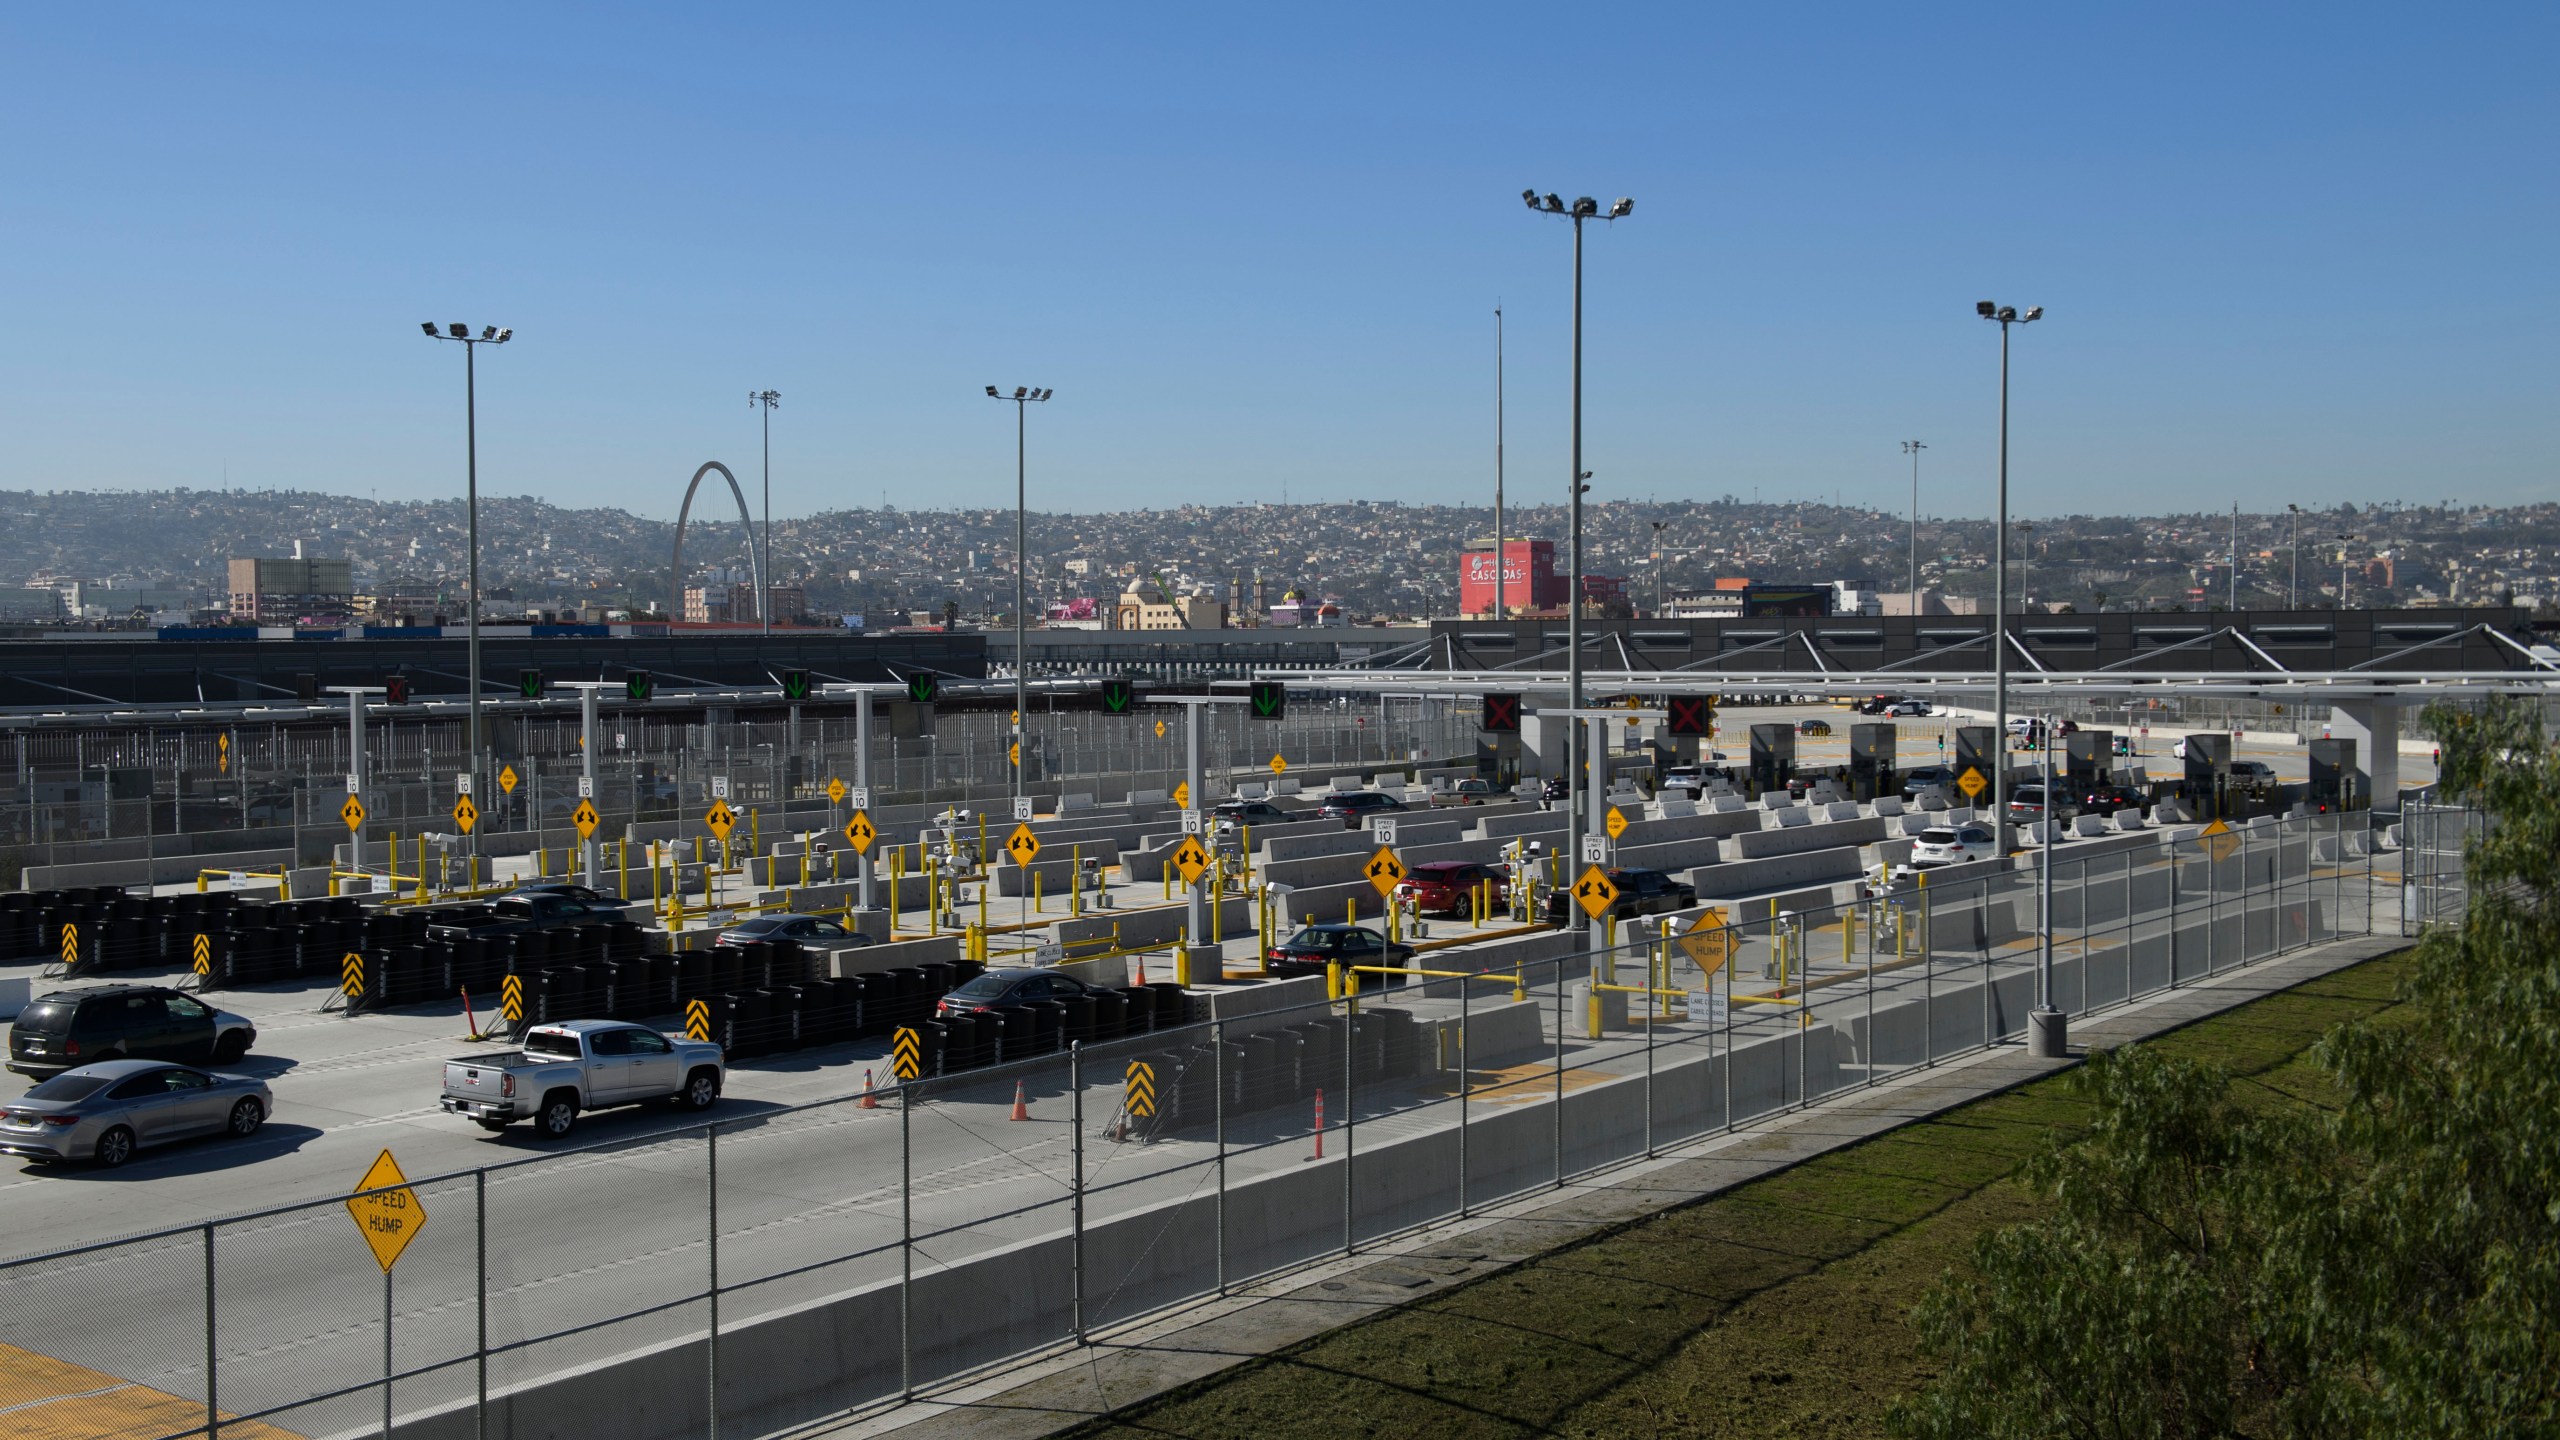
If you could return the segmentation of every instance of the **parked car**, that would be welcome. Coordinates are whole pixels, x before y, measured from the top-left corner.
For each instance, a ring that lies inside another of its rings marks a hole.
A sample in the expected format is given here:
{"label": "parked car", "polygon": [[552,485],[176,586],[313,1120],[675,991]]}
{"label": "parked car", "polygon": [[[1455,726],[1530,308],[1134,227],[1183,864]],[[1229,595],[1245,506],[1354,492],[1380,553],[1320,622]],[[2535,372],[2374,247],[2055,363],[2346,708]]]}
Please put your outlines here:
{"label": "parked car", "polygon": [[1316,817],[1342,820],[1346,828],[1359,828],[1362,821],[1369,816],[1384,814],[1401,814],[1409,808],[1400,797],[1375,789],[1332,793],[1326,796],[1315,810]]}
{"label": "parked car", "polygon": [[103,1061],[128,1059],[223,1064],[236,1063],[256,1041],[256,1027],[246,1017],[215,1009],[181,991],[159,986],[122,985],[47,993],[24,1006],[11,1026],[7,1069],[29,1076],[45,1076]]}
{"label": "parked car", "polygon": [[2128,786],[2111,781],[2081,788],[2074,797],[2078,812],[2107,816],[2126,810],[2141,812],[2147,804],[2146,798],[2139,792]]}
{"label": "parked car", "polygon": [[814,947],[841,948],[865,946],[873,943],[871,938],[823,916],[784,914],[752,917],[720,931],[713,943],[722,946],[742,946],[754,943],[788,941]]}
{"label": "parked car", "polygon": [[[1418,952],[1413,946],[1400,943],[1390,946],[1382,934],[1370,928],[1339,922],[1310,924],[1266,951],[1267,968],[1276,977],[1288,978],[1324,974],[1330,964],[1406,966]],[[1363,977],[1365,989],[1369,982],[1391,977]]]}
{"label": "parked car", "polygon": [[526,1032],[521,1048],[446,1061],[441,1109],[470,1117],[484,1129],[498,1132],[517,1119],[532,1118],[542,1138],[566,1138],[582,1111],[667,1100],[691,1110],[707,1110],[718,1101],[725,1075],[720,1046],[671,1036],[648,1026],[611,1020],[579,1020],[536,1026]]}
{"label": "parked car", "polygon": [[1046,969],[1008,968],[986,970],[941,998],[936,1013],[943,1015],[991,1010],[1002,1007],[1038,1003],[1090,992],[1096,988],[1068,975]]}
{"label": "parked car", "polygon": [[[2048,818],[2044,788],[2040,783],[2012,787],[2006,807],[2009,823],[2021,825],[2038,822]],[[2059,825],[2068,825],[2079,813],[2077,806],[2067,792],[2057,791],[2049,817]]]}
{"label": "parked car", "polygon": [[1873,715],[1895,713],[1893,707],[1906,702],[1904,697],[1890,693],[1877,693],[1861,701],[1854,707],[1858,713]]}
{"label": "parked car", "polygon": [[2249,760],[2235,760],[2230,763],[2229,772],[2234,782],[2257,786],[2272,786],[2278,783],[2278,777],[2272,766],[2264,762]]}
{"label": "parked car", "polygon": [[1815,737],[1826,737],[1832,734],[1832,728],[1827,720],[1816,718],[1807,718],[1798,721],[1795,727],[1795,733],[1800,736]]}
{"label": "parked car", "polygon": [[1926,717],[1934,713],[1929,701],[1917,699],[1901,699],[1887,706],[1883,713],[1892,717]]}
{"label": "parked car", "polygon": [[1541,791],[1541,801],[1548,803],[1563,801],[1570,797],[1571,783],[1567,777],[1557,776],[1546,781]]}
{"label": "parked car", "polygon": [[[1619,893],[1605,914],[1621,920],[1647,914],[1667,912],[1687,908],[1696,904],[1695,888],[1655,869],[1608,869],[1606,873]],[[1548,892],[1548,923],[1560,926],[1568,923],[1569,916],[1579,908],[1569,883]]]}
{"label": "parked car", "polygon": [[1902,788],[1905,799],[1912,799],[1931,789],[1941,790],[1952,798],[1961,796],[1956,787],[1957,770],[1952,766],[1934,765],[1913,768],[1902,773]]}
{"label": "parked car", "polygon": [[1480,886],[1490,881],[1493,906],[1499,908],[1506,900],[1509,878],[1502,866],[1483,862],[1442,860],[1416,864],[1395,890],[1398,900],[1425,913],[1443,913],[1454,916],[1472,914],[1474,896]]}
{"label": "parked car", "polygon": [[1482,778],[1465,778],[1431,794],[1429,803],[1432,808],[1475,806],[1506,798],[1509,793],[1490,780]]}
{"label": "parked car", "polygon": [[517,895],[554,895],[584,902],[616,906],[621,903],[587,886],[563,880],[537,880],[517,883],[509,893]]}
{"label": "parked car", "polygon": [[1988,826],[1970,823],[1956,827],[1933,827],[1923,831],[1913,845],[1909,863],[1917,869],[1966,861],[1997,858],[1996,837]]}
{"label": "parked car", "polygon": [[583,899],[546,891],[521,891],[502,896],[492,902],[485,916],[476,920],[449,918],[429,924],[430,939],[457,939],[470,934],[484,937],[533,932],[623,917],[623,907],[619,902]]}
{"label": "parked car", "polygon": [[1220,803],[1212,813],[1215,818],[1239,825],[1257,825],[1286,822],[1299,817],[1270,802],[1261,800],[1229,800]]}
{"label": "parked car", "polygon": [[223,1075],[184,1065],[125,1059],[81,1065],[52,1076],[0,1108],[0,1151],[47,1162],[90,1159],[105,1167],[121,1166],[141,1148],[201,1135],[224,1134],[240,1139],[257,1133],[273,1109],[270,1087],[255,1077]]}

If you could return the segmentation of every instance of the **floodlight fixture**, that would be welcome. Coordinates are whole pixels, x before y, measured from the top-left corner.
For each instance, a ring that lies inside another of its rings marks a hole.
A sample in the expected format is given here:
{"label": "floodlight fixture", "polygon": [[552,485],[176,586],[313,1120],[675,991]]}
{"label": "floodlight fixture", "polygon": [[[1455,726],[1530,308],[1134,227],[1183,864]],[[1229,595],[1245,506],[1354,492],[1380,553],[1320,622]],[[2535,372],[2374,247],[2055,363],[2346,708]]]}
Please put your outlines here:
{"label": "floodlight fixture", "polygon": [[1609,219],[1623,218],[1632,213],[1633,201],[1628,197],[1621,197],[1613,202],[1608,215]]}
{"label": "floodlight fixture", "polygon": [[422,331],[431,338],[437,337],[439,333],[436,326],[433,322],[422,322]]}
{"label": "floodlight fixture", "polygon": [[448,333],[450,338],[459,339],[468,339],[470,333],[467,325],[457,322],[448,322]]}
{"label": "floodlight fixture", "polygon": [[1530,209],[1535,210],[1539,208],[1539,199],[1536,192],[1532,189],[1524,189],[1522,196],[1524,202]]}
{"label": "floodlight fixture", "polygon": [[985,387],[987,396],[991,398],[1000,398],[997,387],[993,385],[989,385]]}
{"label": "floodlight fixture", "polygon": [[2043,314],[2042,306],[2031,306],[2023,313],[2022,322],[2032,322],[2040,319]]}
{"label": "floodlight fixture", "polygon": [[483,326],[480,338],[485,341],[494,340],[496,333],[496,326]]}
{"label": "floodlight fixture", "polygon": [[1995,302],[1989,300],[1977,301],[1977,313],[1980,317],[1988,319],[1995,318],[1997,307]]}

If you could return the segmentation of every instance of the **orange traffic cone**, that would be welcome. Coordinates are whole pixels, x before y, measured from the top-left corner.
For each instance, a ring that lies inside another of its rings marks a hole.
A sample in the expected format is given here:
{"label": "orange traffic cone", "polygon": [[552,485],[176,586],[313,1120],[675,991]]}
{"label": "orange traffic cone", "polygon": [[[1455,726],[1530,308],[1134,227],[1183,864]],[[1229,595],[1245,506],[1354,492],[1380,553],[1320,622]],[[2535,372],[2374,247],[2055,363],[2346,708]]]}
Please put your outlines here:
{"label": "orange traffic cone", "polygon": [[1023,1081],[1017,1080],[1017,1087],[1010,1119],[1016,1121],[1027,1121],[1032,1118],[1028,1105]]}
{"label": "orange traffic cone", "polygon": [[859,1104],[859,1108],[875,1109],[880,1108],[874,1091],[872,1070],[866,1066],[864,1089]]}
{"label": "orange traffic cone", "polygon": [[1142,987],[1147,984],[1144,959],[1144,953],[1140,952],[1136,957],[1135,986]]}

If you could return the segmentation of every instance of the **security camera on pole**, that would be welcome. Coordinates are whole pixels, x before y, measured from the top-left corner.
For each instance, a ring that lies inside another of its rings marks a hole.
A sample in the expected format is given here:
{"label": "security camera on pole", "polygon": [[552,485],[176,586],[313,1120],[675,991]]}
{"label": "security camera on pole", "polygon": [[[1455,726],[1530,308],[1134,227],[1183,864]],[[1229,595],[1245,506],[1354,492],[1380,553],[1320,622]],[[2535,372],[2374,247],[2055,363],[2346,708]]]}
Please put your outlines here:
{"label": "security camera on pole", "polygon": [[[1522,200],[1533,212],[1570,217],[1574,232],[1570,472],[1570,547],[1567,604],[1568,710],[1578,713],[1584,705],[1580,627],[1582,603],[1583,500],[1591,474],[1583,468],[1582,439],[1583,268],[1584,222],[1592,218],[1619,219],[1632,213],[1632,199],[1622,197],[1613,202],[1604,216],[1596,200],[1584,196],[1567,205],[1557,194],[1523,190]],[[1569,830],[1578,838],[1601,833],[1602,796],[1607,786],[1599,746],[1592,745],[1594,772],[1585,779],[1575,763],[1586,746],[1568,744]],[[1576,932],[1587,939],[1592,928],[1585,919],[1571,919]],[[1589,730],[1592,724],[1577,717],[1572,723]]]}

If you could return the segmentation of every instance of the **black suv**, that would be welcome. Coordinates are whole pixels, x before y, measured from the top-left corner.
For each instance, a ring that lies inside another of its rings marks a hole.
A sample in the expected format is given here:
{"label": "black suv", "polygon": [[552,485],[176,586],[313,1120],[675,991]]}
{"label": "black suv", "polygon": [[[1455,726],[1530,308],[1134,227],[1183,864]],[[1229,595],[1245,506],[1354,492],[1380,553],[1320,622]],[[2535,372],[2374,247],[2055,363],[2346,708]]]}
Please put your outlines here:
{"label": "black suv", "polygon": [[1404,813],[1409,808],[1400,797],[1372,789],[1331,793],[1324,798],[1315,811],[1317,818],[1341,819],[1347,828],[1359,828],[1364,817],[1384,814],[1391,815]]}
{"label": "black suv", "polygon": [[617,901],[583,899],[549,890],[521,890],[501,897],[488,906],[484,917],[469,920],[467,911],[434,912],[428,933],[431,939],[448,940],[470,935],[493,937],[624,918],[624,906]]}
{"label": "black suv", "polygon": [[1299,817],[1268,801],[1256,800],[1229,800],[1219,804],[1212,813],[1214,818],[1231,821],[1240,825],[1255,825],[1288,822]]}
{"label": "black suv", "polygon": [[[1289,978],[1326,974],[1329,965],[1408,966],[1417,952],[1413,946],[1400,943],[1390,945],[1376,929],[1339,922],[1309,924],[1266,952],[1267,969],[1274,977]],[[1373,988],[1381,982],[1400,983],[1400,977],[1364,976],[1362,988]]]}
{"label": "black suv", "polygon": [[71,1068],[111,1059],[158,1059],[193,1064],[232,1064],[245,1055],[257,1037],[254,1024],[245,1017],[211,1008],[193,996],[166,987],[123,985],[92,989],[57,991],[38,997],[21,1010],[10,1029],[7,1069],[28,1076],[49,1076]]}
{"label": "black suv", "polygon": [[[1656,869],[1608,869],[1606,873],[1618,894],[1605,913],[1620,920],[1648,914],[1680,910],[1697,904],[1694,887]],[[1548,896],[1548,923],[1559,926],[1566,924],[1573,909],[1579,908],[1570,883],[1551,889]]]}

